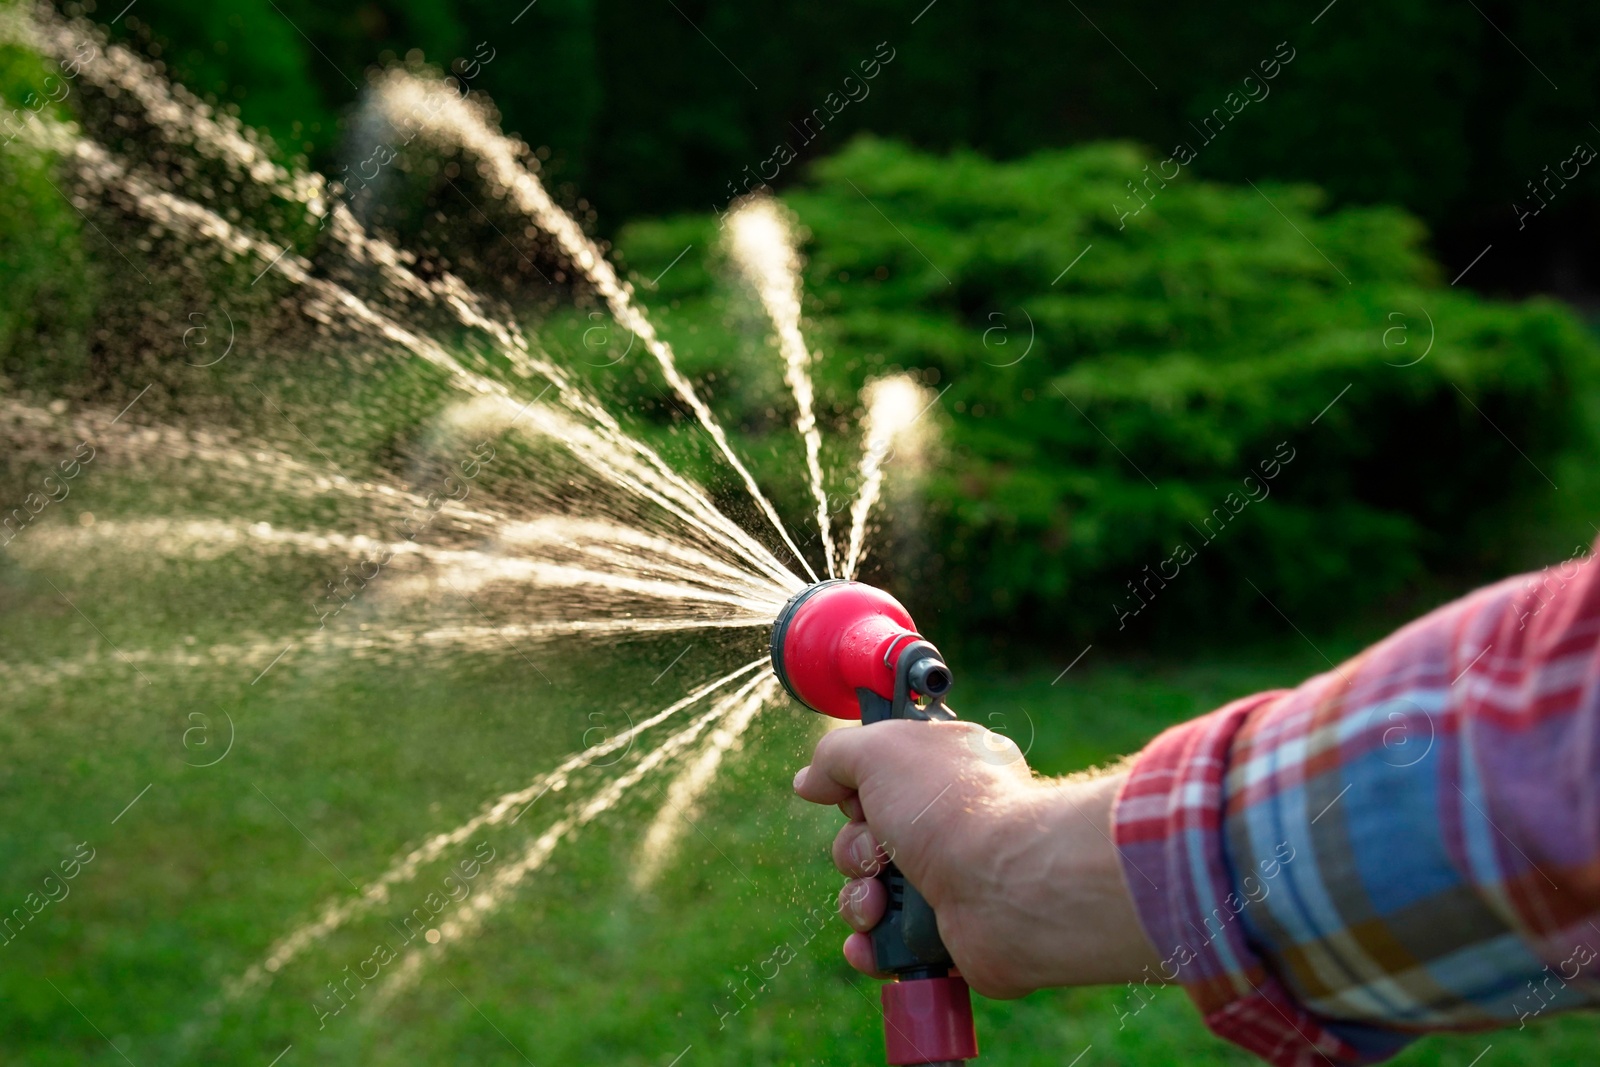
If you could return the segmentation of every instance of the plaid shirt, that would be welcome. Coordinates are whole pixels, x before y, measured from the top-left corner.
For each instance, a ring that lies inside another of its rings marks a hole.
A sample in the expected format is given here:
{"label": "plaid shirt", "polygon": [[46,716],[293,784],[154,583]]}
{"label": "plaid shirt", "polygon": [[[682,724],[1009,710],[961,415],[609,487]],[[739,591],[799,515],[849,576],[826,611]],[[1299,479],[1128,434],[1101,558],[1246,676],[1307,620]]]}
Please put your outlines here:
{"label": "plaid shirt", "polygon": [[1389,1057],[1424,1031],[1521,1025],[1559,1010],[1600,1005],[1600,566],[1591,556],[1484,588],[1417,621],[1346,663],[1293,689],[1249,696],[1162,734],[1136,758],[1115,809],[1115,834],[1141,923],[1163,959],[1146,980],[1181,982],[1213,1031],[1281,1067],[1370,1063]]}

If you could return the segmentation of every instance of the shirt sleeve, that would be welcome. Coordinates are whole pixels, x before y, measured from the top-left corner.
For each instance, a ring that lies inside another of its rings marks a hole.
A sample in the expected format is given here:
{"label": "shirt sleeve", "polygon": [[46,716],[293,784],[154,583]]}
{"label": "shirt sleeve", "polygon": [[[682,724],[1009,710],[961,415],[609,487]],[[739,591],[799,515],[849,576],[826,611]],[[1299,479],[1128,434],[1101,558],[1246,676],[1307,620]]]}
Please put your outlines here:
{"label": "shirt sleeve", "polygon": [[1501,582],[1433,612],[1357,656],[1294,689],[1250,696],[1161,734],[1135,759],[1114,811],[1115,838],[1144,930],[1162,958],[1148,980],[1180,982],[1215,1033],[1282,1067],[1371,1063],[1387,1058],[1424,1031],[1525,1025],[1543,1015],[1600,1002],[1600,566],[1581,555],[1558,567]]}

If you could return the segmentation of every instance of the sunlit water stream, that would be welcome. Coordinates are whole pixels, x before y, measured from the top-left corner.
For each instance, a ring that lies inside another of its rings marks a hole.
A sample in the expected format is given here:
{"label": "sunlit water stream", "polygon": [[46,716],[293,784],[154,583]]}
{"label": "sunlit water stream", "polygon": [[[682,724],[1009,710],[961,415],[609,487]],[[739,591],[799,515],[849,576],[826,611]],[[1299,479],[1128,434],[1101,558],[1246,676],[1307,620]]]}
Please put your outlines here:
{"label": "sunlit water stream", "polygon": [[[256,626],[163,644],[104,638],[74,655],[7,653],[0,677],[11,692],[50,690],[108,674],[154,688],[228,668],[255,681],[311,663],[446,663],[455,655],[494,655],[549,682],[540,663],[565,654],[599,672],[616,649],[669,634],[728,650],[720,671],[663,670],[646,694],[594,690],[596,705],[615,715],[578,750],[530,753],[527,779],[456,825],[419,825],[386,868],[339,872],[349,884],[309,911],[273,916],[283,931],[257,960],[239,961],[199,1017],[255,998],[329,936],[393,902],[401,886],[472,865],[483,871],[436,925],[398,961],[360,982],[362,1007],[378,1011],[453,947],[480,936],[489,917],[515,904],[551,856],[641,788],[655,798],[627,879],[641,893],[661,877],[704,795],[764,709],[786,704],[764,658],[750,658],[782,603],[808,580],[857,574],[867,550],[888,459],[933,398],[908,378],[878,380],[862,396],[862,452],[856,470],[826,471],[809,348],[802,328],[799,256],[792,221],[775,202],[753,198],[729,213],[725,251],[775,334],[810,512],[784,518],[638,298],[598,246],[546,190],[529,147],[498,130],[488,105],[419,70],[392,70],[372,80],[363,114],[411,153],[438,152],[475,170],[474,195],[492,197],[497,217],[520,216],[567,278],[557,297],[593,299],[639,344],[627,373],[648,365],[743,501],[734,509],[614,412],[589,375],[545,347],[533,327],[442,265],[388,241],[355,217],[346,191],[315,173],[285,166],[256,135],[164,79],[154,65],[83,24],[13,7],[0,32],[69,70],[74,123],[44,112],[30,118],[12,150],[52,159],[53,181],[105,247],[136,318],[180,357],[93,369],[94,390],[25,389],[0,400],[0,430],[16,505],[5,536],[11,563],[41,576],[89,624],[95,611],[57,585],[96,567],[152,585],[206,563],[237,561],[241,596],[262,598]],[[183,733],[191,767],[228,756],[209,719]],[[517,828],[519,845],[479,865],[472,850],[487,828]],[[357,1000],[355,987],[334,980],[316,1008],[323,1023]],[[88,481],[101,485],[99,515],[65,502]],[[830,485],[853,488],[848,510],[830,503]],[[268,591],[298,590],[286,609]],[[188,290],[201,310],[170,300]]]}

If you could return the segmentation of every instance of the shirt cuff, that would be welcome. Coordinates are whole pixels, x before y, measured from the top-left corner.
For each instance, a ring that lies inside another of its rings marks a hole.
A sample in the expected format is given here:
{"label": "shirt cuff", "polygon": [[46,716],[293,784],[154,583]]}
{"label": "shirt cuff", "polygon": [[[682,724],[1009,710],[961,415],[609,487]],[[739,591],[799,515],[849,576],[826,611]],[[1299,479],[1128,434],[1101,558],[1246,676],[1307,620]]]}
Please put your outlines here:
{"label": "shirt cuff", "polygon": [[[1247,717],[1287,692],[1275,691],[1245,698],[1163,732],[1136,757],[1114,807],[1113,828],[1125,878],[1142,926],[1162,961],[1150,973],[1150,981],[1181,983],[1214,1033],[1279,1067],[1346,1067],[1386,1058],[1394,1050],[1358,1050],[1297,1003],[1248,943],[1238,914],[1250,903],[1237,890],[1223,840],[1224,784],[1232,739]],[[1270,883],[1285,860],[1263,859],[1259,878]]]}

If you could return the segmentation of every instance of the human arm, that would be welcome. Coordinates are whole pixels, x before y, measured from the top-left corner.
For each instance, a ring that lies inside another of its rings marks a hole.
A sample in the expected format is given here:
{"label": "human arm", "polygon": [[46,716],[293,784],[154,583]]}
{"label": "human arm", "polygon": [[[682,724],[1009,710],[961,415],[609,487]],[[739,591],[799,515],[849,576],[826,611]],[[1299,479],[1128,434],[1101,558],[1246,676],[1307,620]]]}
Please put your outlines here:
{"label": "human arm", "polygon": [[1130,881],[1141,917],[1162,959],[1155,976],[1182,983],[1212,1030],[1278,1065],[1371,1063],[1386,1058],[1425,1031],[1521,1025],[1546,1013],[1600,1004],[1594,957],[1600,939],[1600,571],[1591,557],[1493,585],[1434,611],[1354,658],[1288,692],[1250,697],[1160,735],[1136,759],[1116,810],[1116,836],[1126,863],[1146,871],[1160,887]]}
{"label": "human arm", "polygon": [[[934,906],[953,958],[980,993],[1013,996],[1042,985],[1174,981],[1183,984],[1213,1030],[1277,1064],[1353,1064],[1382,1060],[1423,1030],[1520,1024],[1544,1012],[1599,1003],[1593,951],[1600,943],[1600,580],[1593,563],[1572,564],[1482,590],[1417,622],[1337,669],[1290,691],[1251,696],[1165,733],[1114,776],[1060,784],[1036,780],[1018,760],[984,759],[981,727],[903,723],[830,733],[795,786],[807,799],[842,804],[853,819],[836,841],[835,860],[855,878],[875,870],[850,848],[862,839],[890,842],[898,865]],[[882,898],[873,886],[852,881],[841,901],[848,921],[862,931],[882,915]],[[871,967],[864,940],[854,936],[845,949],[853,965]],[[1107,877],[1109,861],[1121,866],[1121,886]]]}

